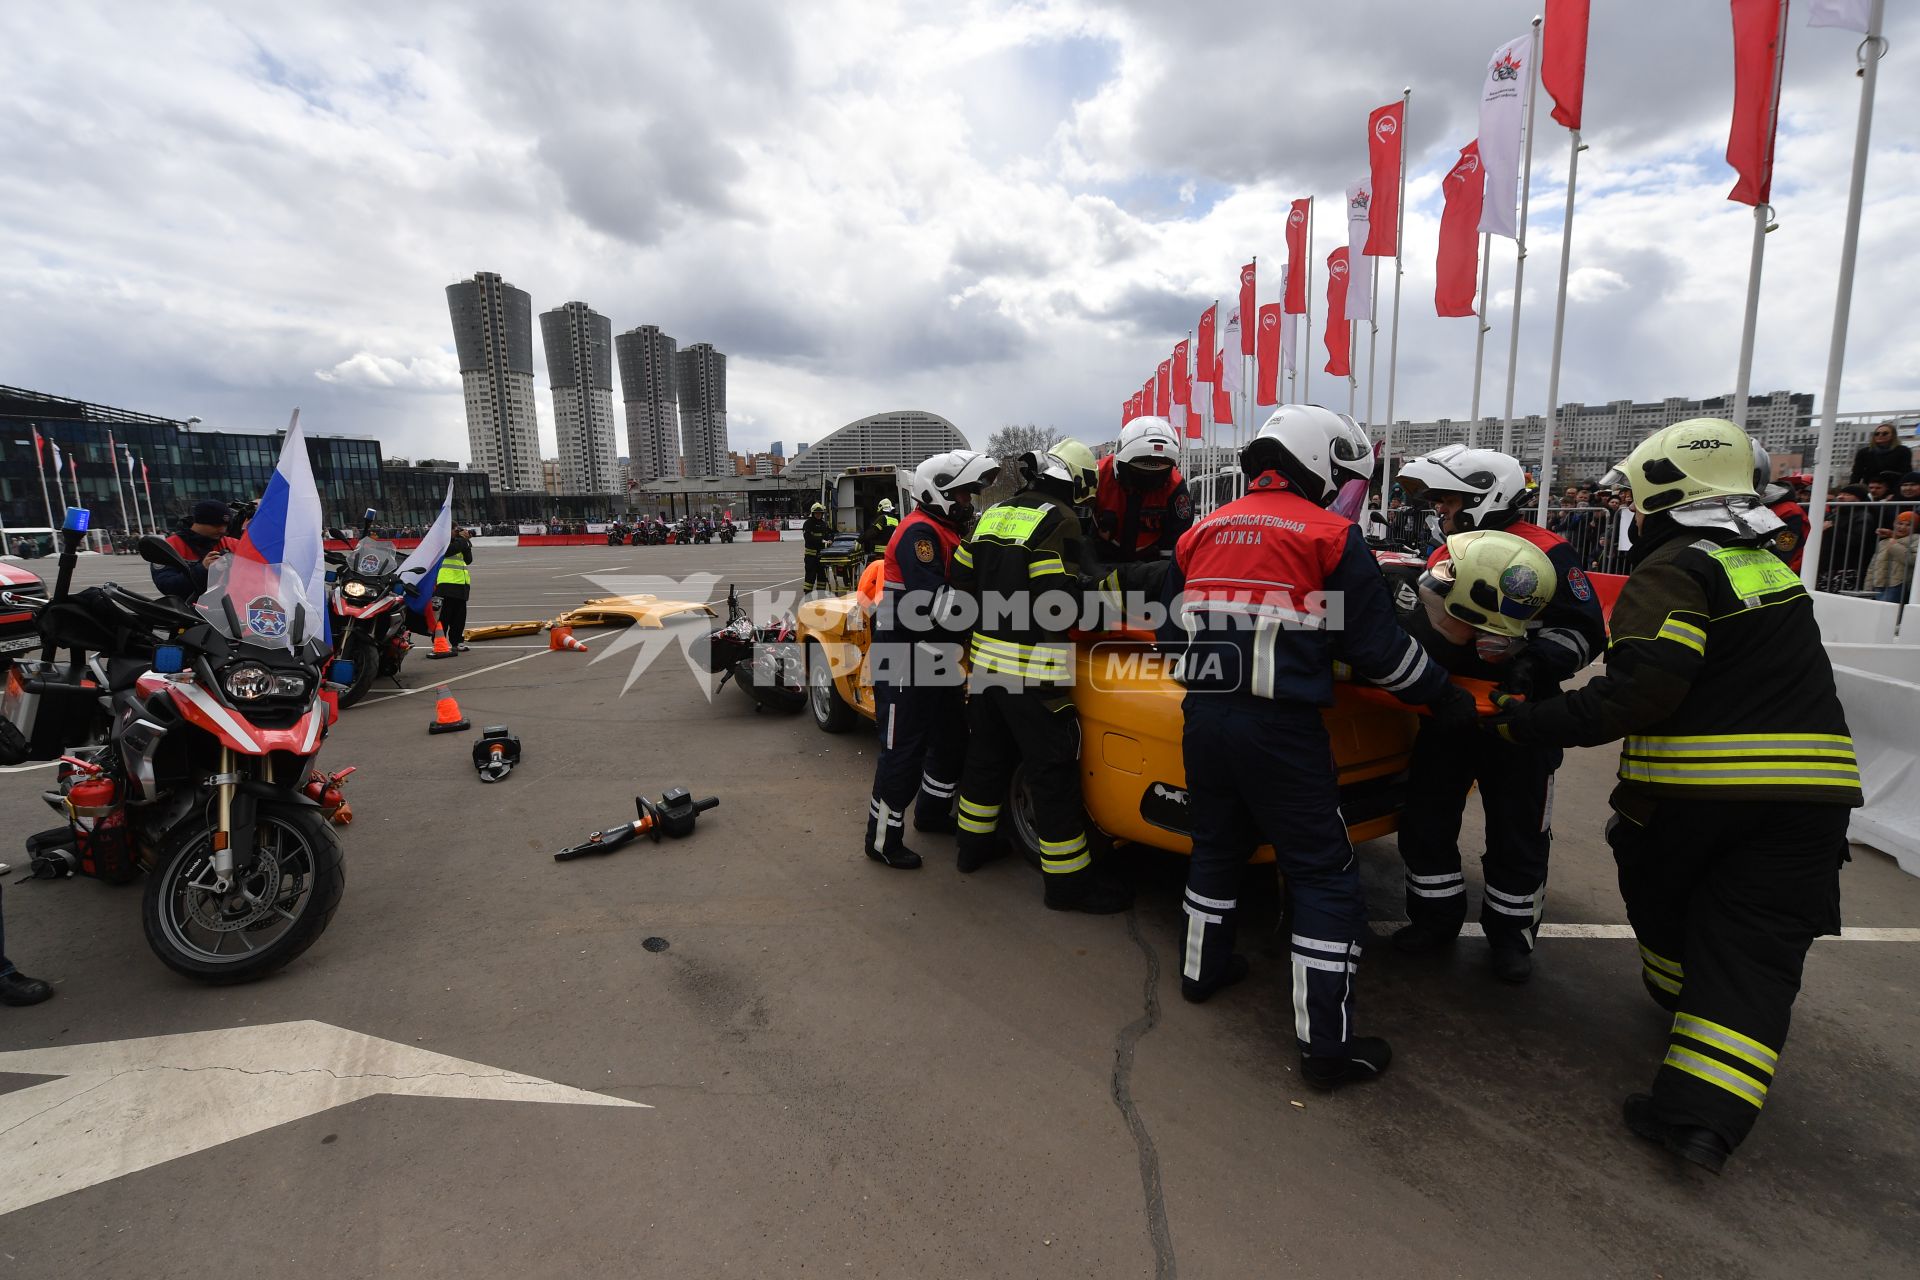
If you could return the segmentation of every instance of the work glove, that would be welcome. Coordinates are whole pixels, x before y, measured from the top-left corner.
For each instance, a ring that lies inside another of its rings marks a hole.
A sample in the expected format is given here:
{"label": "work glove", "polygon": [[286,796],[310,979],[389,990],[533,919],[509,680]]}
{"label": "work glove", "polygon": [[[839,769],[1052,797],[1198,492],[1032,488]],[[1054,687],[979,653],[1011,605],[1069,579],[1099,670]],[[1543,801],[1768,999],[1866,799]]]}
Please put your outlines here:
{"label": "work glove", "polygon": [[1494,734],[1509,743],[1518,745],[1521,740],[1517,733],[1527,704],[1527,698],[1522,694],[1506,691],[1503,687],[1492,692],[1491,699],[1498,710],[1496,714],[1479,722],[1479,727]]}
{"label": "work glove", "polygon": [[1473,696],[1458,686],[1449,684],[1438,698],[1427,705],[1436,726],[1451,730],[1471,730],[1477,723],[1479,718],[1477,702]]}
{"label": "work glove", "polygon": [[1542,687],[1551,683],[1551,677],[1541,662],[1530,653],[1523,652],[1511,661],[1499,682],[1497,688],[1500,693],[1519,696],[1522,700],[1540,695]]}

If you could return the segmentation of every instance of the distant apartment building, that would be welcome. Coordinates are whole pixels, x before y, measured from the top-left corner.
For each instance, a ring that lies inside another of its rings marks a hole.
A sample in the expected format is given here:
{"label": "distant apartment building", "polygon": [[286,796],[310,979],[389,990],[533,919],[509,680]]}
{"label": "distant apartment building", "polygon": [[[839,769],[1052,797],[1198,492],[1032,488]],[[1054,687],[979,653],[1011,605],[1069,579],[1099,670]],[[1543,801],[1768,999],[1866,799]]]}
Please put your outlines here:
{"label": "distant apartment building", "polygon": [[674,378],[680,415],[681,449],[687,477],[698,478],[730,474],[726,413],[726,356],[707,343],[694,343],[674,356]]}
{"label": "distant apartment building", "polygon": [[583,302],[571,301],[540,316],[552,396],[563,492],[579,494],[612,494],[623,490],[623,479],[617,470],[613,402],[613,344],[611,322]]}
{"label": "distant apartment building", "polygon": [[680,474],[678,402],[675,389],[676,341],[653,325],[643,325],[619,335],[615,341],[625,406],[630,474],[637,485]]}
{"label": "distant apartment building", "polygon": [[540,491],[542,479],[534,385],[531,296],[503,281],[497,273],[483,272],[446,288],[461,375],[473,467],[486,473],[493,488],[502,491]]}

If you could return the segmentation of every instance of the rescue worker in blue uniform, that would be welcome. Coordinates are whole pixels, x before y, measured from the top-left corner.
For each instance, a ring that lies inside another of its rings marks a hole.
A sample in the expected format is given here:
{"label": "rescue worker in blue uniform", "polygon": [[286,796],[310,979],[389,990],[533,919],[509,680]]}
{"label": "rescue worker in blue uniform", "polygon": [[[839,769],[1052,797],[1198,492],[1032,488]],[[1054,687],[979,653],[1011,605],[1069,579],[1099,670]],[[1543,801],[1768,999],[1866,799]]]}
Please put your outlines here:
{"label": "rescue worker in blue uniform", "polygon": [[959,641],[941,628],[947,609],[952,561],[973,518],[973,500],[999,473],[993,458],[965,450],[934,455],[916,468],[911,485],[915,508],[898,524],[884,550],[882,595],[875,612],[869,658],[873,675],[880,753],[874,776],[865,841],[866,856],[891,868],[912,869],[922,866],[922,857],[903,843],[906,809],[913,803],[915,829],[926,833],[954,830],[953,810],[967,743],[964,675]]}
{"label": "rescue worker in blue uniform", "polygon": [[1426,704],[1449,724],[1471,725],[1476,705],[1397,623],[1385,579],[1355,524],[1325,509],[1346,480],[1370,478],[1374,456],[1367,434],[1350,418],[1318,406],[1288,405],[1276,411],[1240,455],[1249,493],[1201,520],[1181,539],[1165,583],[1168,614],[1161,640],[1178,653],[1185,687],[1183,753],[1194,839],[1184,906],[1189,919],[1182,971],[1183,996],[1198,1003],[1246,976],[1248,963],[1234,952],[1235,914],[1244,865],[1260,843],[1271,843],[1289,894],[1296,1035],[1306,1081],[1322,1089],[1375,1078],[1392,1060],[1386,1040],[1354,1034],[1354,982],[1363,943],[1370,935],[1355,855],[1340,811],[1336,765],[1321,710],[1333,703],[1333,667],[1337,660],[1409,704]]}
{"label": "rescue worker in blue uniform", "polygon": [[1170,557],[1180,537],[1193,524],[1192,499],[1177,464],[1180,441],[1164,418],[1144,417],[1131,422],[1122,430],[1115,452],[1100,460],[1095,501],[1094,526],[1099,557],[1109,565]]}
{"label": "rescue worker in blue uniform", "polygon": [[1014,772],[1023,766],[1041,864],[1045,906],[1104,915],[1125,910],[1133,901],[1130,888],[1093,864],[1079,782],[1080,726],[1071,688],[1075,676],[1074,623],[1097,607],[1099,565],[1092,560],[1078,510],[1093,501],[1098,465],[1085,443],[1067,440],[1020,458],[1021,489],[984,513],[955,558],[954,587],[970,618],[969,740],[957,811],[959,870],[973,871],[1005,851],[998,830]]}
{"label": "rescue worker in blue uniform", "polygon": [[[1453,943],[1466,919],[1467,890],[1458,840],[1469,792],[1478,784],[1485,823],[1481,915],[1493,976],[1510,983],[1528,982],[1544,907],[1548,874],[1554,777],[1564,758],[1557,747],[1518,747],[1481,734],[1471,726],[1451,731],[1430,720],[1422,723],[1413,748],[1406,801],[1397,838],[1406,869],[1406,906],[1410,923],[1393,934],[1396,951],[1427,952]],[[1447,536],[1493,529],[1519,536],[1546,555],[1554,579],[1545,609],[1519,637],[1480,633],[1463,647],[1423,627],[1418,637],[1452,674],[1496,679],[1502,689],[1530,698],[1548,697],[1596,657],[1605,645],[1605,620],[1575,550],[1563,538],[1526,518],[1527,478],[1519,462],[1507,454],[1454,444],[1407,462],[1397,478],[1411,498],[1430,498]],[[1450,554],[1445,543],[1429,557],[1429,572],[1444,563]],[[1418,617],[1426,610],[1418,605],[1402,614]]]}
{"label": "rescue worker in blue uniform", "polygon": [[1807,950],[1815,936],[1839,932],[1839,868],[1847,856],[1848,811],[1862,802],[1858,763],[1811,601],[1799,578],[1767,548],[1781,524],[1755,495],[1749,439],[1731,422],[1699,418],[1662,429],[1637,447],[1621,466],[1638,514],[1633,569],[1612,611],[1605,673],[1559,698],[1513,703],[1489,726],[1511,742],[1589,747],[1624,739],[1608,832],[1648,994],[1673,1014],[1666,1052],[1649,1093],[1629,1096],[1623,1114],[1630,1130],[1715,1173],[1752,1129],[1775,1081]]}

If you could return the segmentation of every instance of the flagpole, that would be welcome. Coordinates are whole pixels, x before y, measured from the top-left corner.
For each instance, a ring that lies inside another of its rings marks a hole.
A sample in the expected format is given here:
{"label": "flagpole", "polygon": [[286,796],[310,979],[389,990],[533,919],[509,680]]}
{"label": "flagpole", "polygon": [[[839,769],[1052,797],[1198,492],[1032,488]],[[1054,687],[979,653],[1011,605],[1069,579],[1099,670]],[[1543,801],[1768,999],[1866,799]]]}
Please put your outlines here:
{"label": "flagpole", "polygon": [[157,535],[162,534],[162,529],[157,523],[152,502],[150,482],[147,465],[142,458],[141,466],[142,474],[141,479],[142,487],[145,493],[148,522],[151,531]]}
{"label": "flagpole", "polygon": [[1501,452],[1513,455],[1514,404],[1517,381],[1517,366],[1525,261],[1535,114],[1539,76],[1539,60],[1541,48],[1542,19],[1537,16],[1533,20],[1525,126],[1524,157],[1520,191],[1520,207],[1516,241],[1516,275]]}
{"label": "flagpole", "polygon": [[1547,414],[1544,427],[1543,454],[1540,473],[1538,506],[1542,525],[1546,522],[1549,499],[1552,487],[1559,390],[1570,265],[1570,249],[1574,217],[1579,155],[1585,148],[1579,129],[1570,131],[1570,154],[1567,192],[1562,234],[1562,244],[1555,323],[1549,374]]}
{"label": "flagpole", "polygon": [[1304,256],[1306,260],[1307,276],[1303,293],[1304,307],[1304,344],[1308,358],[1300,364],[1300,389],[1302,402],[1311,403],[1311,366],[1313,274],[1314,250],[1312,233],[1315,198],[1310,196],[1308,202]]}
{"label": "flagpole", "polygon": [[1865,177],[1879,62],[1884,58],[1887,46],[1882,34],[1885,0],[1871,0],[1868,29],[1858,55],[1861,65],[1861,100],[1849,192],[1849,199],[1816,458],[1808,536],[1802,567],[1803,582],[1810,590],[1816,583],[1831,474],[1838,399],[1843,369],[1859,235]]}
{"label": "flagpole", "polygon": [[1396,205],[1396,240],[1394,298],[1390,337],[1389,376],[1386,408],[1386,420],[1382,443],[1382,456],[1380,509],[1383,516],[1389,508],[1392,480],[1392,438],[1397,387],[1397,359],[1403,268],[1404,215],[1406,186],[1408,121],[1410,117],[1411,88],[1406,86],[1403,90],[1403,110],[1400,133],[1400,174],[1399,195]]}
{"label": "flagpole", "polygon": [[[1250,442],[1253,434],[1257,429],[1255,422],[1257,415],[1254,403],[1254,355],[1247,354],[1245,348],[1252,344],[1257,351],[1259,306],[1257,287],[1257,254],[1249,260],[1255,272],[1255,289],[1252,301],[1252,316],[1247,314],[1248,308],[1243,304],[1241,308],[1242,362],[1242,404],[1248,416],[1244,431],[1240,430],[1236,414],[1235,456]],[[1236,497],[1241,495],[1244,476],[1236,478],[1234,486]]]}
{"label": "flagpole", "polygon": [[[1748,288],[1734,398],[1733,420],[1745,431],[1764,261],[1765,237],[1776,225],[1772,220],[1773,209],[1770,203],[1762,202],[1754,205],[1754,228],[1750,259]],[[1765,180],[1770,193],[1773,143],[1776,134],[1786,45],[1789,0],[1781,0],[1776,40],[1776,55],[1770,111]]]}
{"label": "flagpole", "polygon": [[123,532],[131,533],[120,473],[120,462],[117,443],[111,431],[108,432],[110,465],[115,475],[115,494],[121,517]]}
{"label": "flagpole", "polygon": [[1470,447],[1479,447],[1480,414],[1483,380],[1485,340],[1491,326],[1487,323],[1487,297],[1490,286],[1491,248],[1491,233],[1483,233],[1481,247],[1481,277],[1477,310],[1478,330],[1476,345],[1475,370],[1467,442]]}
{"label": "flagpole", "polygon": [[45,475],[45,460],[43,456],[42,440],[35,426],[33,430],[36,447],[36,477],[41,489],[49,530],[57,530],[61,525],[54,520]]}

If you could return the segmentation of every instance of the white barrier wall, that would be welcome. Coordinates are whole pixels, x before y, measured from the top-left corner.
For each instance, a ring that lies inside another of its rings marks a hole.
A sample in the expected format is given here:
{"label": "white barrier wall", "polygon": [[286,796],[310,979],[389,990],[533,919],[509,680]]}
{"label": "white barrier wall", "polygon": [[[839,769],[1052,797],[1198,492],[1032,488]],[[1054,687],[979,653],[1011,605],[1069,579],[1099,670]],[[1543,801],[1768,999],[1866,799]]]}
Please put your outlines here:
{"label": "white barrier wall", "polygon": [[1812,596],[1860,763],[1866,805],[1853,813],[1849,834],[1852,839],[1891,855],[1909,874],[1920,875],[1920,606],[1910,605],[1904,619],[1897,605],[1818,592]]}

